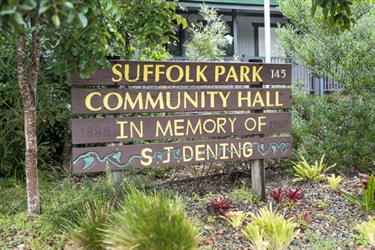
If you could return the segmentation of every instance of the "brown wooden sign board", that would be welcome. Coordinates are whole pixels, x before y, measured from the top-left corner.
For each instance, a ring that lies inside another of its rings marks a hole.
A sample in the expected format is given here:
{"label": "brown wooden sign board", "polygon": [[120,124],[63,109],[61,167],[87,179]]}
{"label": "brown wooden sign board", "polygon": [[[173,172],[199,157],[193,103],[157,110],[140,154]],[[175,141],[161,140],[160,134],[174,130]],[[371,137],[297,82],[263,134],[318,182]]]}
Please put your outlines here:
{"label": "brown wooden sign board", "polygon": [[113,114],[134,113],[157,112],[178,112],[201,111],[249,110],[282,109],[287,109],[291,108],[291,88],[269,88],[265,89],[245,88],[241,89],[72,89],[71,93],[72,105],[72,114]]}
{"label": "brown wooden sign board", "polygon": [[81,79],[79,74],[72,75],[71,84],[74,85],[154,85],[246,85],[258,85],[262,84],[269,85],[291,85],[291,64],[244,63],[222,62],[195,62],[153,61],[111,61],[112,65],[110,69],[99,70],[88,79]]}
{"label": "brown wooden sign board", "polygon": [[290,136],[288,137],[250,138],[223,140],[217,140],[173,143],[153,144],[146,144],[105,147],[79,148],[73,148],[73,165],[72,169],[73,173],[97,172],[104,171],[108,162],[109,170],[122,170],[132,168],[138,168],[162,166],[195,164],[199,163],[244,160],[249,160],[273,158],[287,157],[291,156],[292,150],[292,141]]}
{"label": "brown wooden sign board", "polygon": [[286,133],[291,131],[291,113],[256,113],[251,114],[239,114],[205,115],[173,116],[146,117],[110,118],[86,119],[72,119],[72,128],[73,144],[79,144],[109,142],[144,140],[153,140],[179,138],[190,138],[220,136],[234,136],[256,134]]}

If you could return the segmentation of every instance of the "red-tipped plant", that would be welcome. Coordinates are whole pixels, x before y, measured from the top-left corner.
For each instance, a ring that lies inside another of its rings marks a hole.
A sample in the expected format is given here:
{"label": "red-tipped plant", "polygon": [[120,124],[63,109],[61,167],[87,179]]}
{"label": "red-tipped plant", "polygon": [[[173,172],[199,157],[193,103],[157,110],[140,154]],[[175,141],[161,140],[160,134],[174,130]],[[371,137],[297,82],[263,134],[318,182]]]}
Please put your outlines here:
{"label": "red-tipped plant", "polygon": [[310,224],[312,220],[312,218],[311,214],[310,214],[306,211],[302,211],[304,212],[297,212],[297,214],[295,214],[295,216],[297,220],[301,220],[308,224]]}
{"label": "red-tipped plant", "polygon": [[[365,190],[367,190],[368,186],[368,175],[363,173],[359,173],[358,176],[361,178],[356,177],[350,182],[355,184],[355,187],[358,195],[362,195],[361,180],[363,184]],[[375,191],[374,194],[375,196]]]}
{"label": "red-tipped plant", "polygon": [[276,203],[280,204],[282,202],[284,195],[283,189],[280,187],[276,189],[275,189],[270,192],[270,194],[272,197],[276,202]]}
{"label": "red-tipped plant", "polygon": [[288,198],[288,200],[293,202],[301,199],[304,197],[304,191],[299,189],[299,188],[292,189],[288,188],[286,188],[284,194],[286,195],[284,196]]}
{"label": "red-tipped plant", "polygon": [[228,198],[223,198],[222,195],[211,200],[209,204],[207,206],[207,210],[210,212],[212,212],[219,215],[224,215],[229,211],[233,209],[234,209],[234,205],[232,201]]}

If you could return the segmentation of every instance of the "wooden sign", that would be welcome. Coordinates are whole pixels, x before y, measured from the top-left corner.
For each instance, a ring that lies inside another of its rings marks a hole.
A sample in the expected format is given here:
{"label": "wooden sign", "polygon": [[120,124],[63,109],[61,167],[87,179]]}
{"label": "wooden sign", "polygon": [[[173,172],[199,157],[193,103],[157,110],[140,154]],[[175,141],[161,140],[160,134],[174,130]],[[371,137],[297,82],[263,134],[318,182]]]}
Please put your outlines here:
{"label": "wooden sign", "polygon": [[258,85],[262,84],[269,85],[287,85],[291,84],[291,64],[274,64],[252,63],[205,62],[187,62],[167,61],[163,62],[157,61],[111,61],[112,65],[111,69],[107,69],[99,70],[88,79],[81,79],[78,74],[72,76],[72,85],[169,85]]}
{"label": "wooden sign", "polygon": [[121,170],[133,168],[139,168],[188,164],[192,164],[208,162],[216,162],[242,160],[262,159],[273,158],[287,157],[291,156],[292,148],[291,137],[271,137],[267,138],[249,138],[225,140],[218,140],[154,144],[146,144],[104,147],[78,148],[73,148],[73,173],[79,173],[103,171],[107,163],[111,170]]}
{"label": "wooden sign", "polygon": [[[77,147],[73,149],[73,173],[80,173],[104,171],[107,165],[114,171],[133,167],[137,168],[223,161],[246,160],[286,157],[291,155],[292,144],[291,137],[272,137],[272,133],[287,133],[291,131],[291,113],[284,112],[291,107],[291,88],[255,88],[263,85],[291,85],[291,64],[203,62],[117,61],[111,61],[112,68],[98,71],[88,79],[80,79],[78,75],[73,75],[71,96],[72,104],[72,114],[76,116],[72,121],[72,141]],[[132,145],[101,147],[80,147],[100,143],[133,141]],[[271,137],[260,138],[247,138],[252,135],[266,135]],[[166,140],[166,143],[153,143],[152,140]],[[106,114],[117,114],[117,117],[105,117]],[[189,138],[200,138],[193,141],[185,141]],[[97,117],[86,119],[86,114]],[[180,142],[169,142],[172,138]],[[194,88],[188,87],[196,84]]]}
{"label": "wooden sign", "polygon": [[202,137],[223,136],[280,133],[286,133],[291,131],[291,113],[254,113],[252,114],[239,114],[205,115],[173,116],[113,118],[85,119],[72,119],[73,144],[125,141],[148,140],[152,140],[178,138],[193,138]]}
{"label": "wooden sign", "polygon": [[291,89],[287,88],[279,88],[257,89],[246,88],[238,89],[126,89],[72,89],[71,93],[72,105],[72,114],[111,114],[159,112],[168,112],[207,111],[244,110],[260,110],[287,109],[291,108]]}

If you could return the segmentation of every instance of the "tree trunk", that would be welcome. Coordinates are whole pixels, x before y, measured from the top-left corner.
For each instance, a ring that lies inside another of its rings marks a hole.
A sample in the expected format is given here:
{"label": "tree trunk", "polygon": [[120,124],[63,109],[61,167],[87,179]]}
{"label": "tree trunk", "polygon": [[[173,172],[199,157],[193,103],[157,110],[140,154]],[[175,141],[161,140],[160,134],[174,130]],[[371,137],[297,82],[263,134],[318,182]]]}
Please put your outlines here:
{"label": "tree trunk", "polygon": [[37,162],[37,138],[36,105],[36,90],[39,67],[39,56],[40,50],[39,39],[36,31],[33,31],[32,36],[32,44],[33,48],[32,53],[32,57],[30,70],[30,74],[28,76],[26,38],[22,35],[17,38],[17,60],[18,82],[24,110],[24,120],[25,142],[26,149],[25,158],[26,181],[27,189],[28,215],[32,217],[41,213],[38,185]]}

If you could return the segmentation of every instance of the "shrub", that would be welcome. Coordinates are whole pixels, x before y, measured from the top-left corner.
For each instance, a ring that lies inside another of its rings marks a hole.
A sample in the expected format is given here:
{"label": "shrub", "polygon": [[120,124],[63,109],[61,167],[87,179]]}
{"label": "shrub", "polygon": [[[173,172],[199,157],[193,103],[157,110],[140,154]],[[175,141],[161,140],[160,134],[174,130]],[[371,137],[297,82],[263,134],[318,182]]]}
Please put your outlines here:
{"label": "shrub", "polygon": [[157,193],[150,195],[132,188],[126,196],[123,205],[121,205],[118,212],[114,213],[112,222],[109,225],[108,229],[105,230],[105,242],[110,248],[133,249],[161,249],[165,250],[184,249],[197,249],[200,239],[198,230],[193,224],[185,215],[184,211],[185,207],[178,199],[172,199],[161,193]]}
{"label": "shrub", "polygon": [[295,237],[299,234],[299,230],[293,231],[297,225],[296,223],[292,222],[293,218],[287,220],[281,215],[272,210],[272,206],[270,204],[270,209],[265,208],[261,208],[258,214],[250,213],[250,217],[251,223],[248,224],[242,232],[245,236],[250,242],[252,248],[257,249],[277,249],[279,250],[286,249]]}
{"label": "shrub", "polygon": [[90,201],[85,204],[83,213],[76,213],[76,215],[73,224],[71,221],[67,221],[67,225],[64,229],[69,232],[75,242],[79,244],[83,249],[104,249],[104,245],[103,241],[104,237],[104,233],[103,231],[106,227],[109,221],[113,207],[112,203],[104,201],[100,199],[94,199]]}
{"label": "shrub", "polygon": [[351,94],[349,97],[340,93],[313,97],[309,96],[304,93],[294,93],[292,99],[293,103],[292,110],[292,122],[293,130],[291,134],[293,139],[293,158],[298,159],[301,154],[307,159],[315,159],[328,152],[325,158],[327,162],[334,162],[343,167],[347,167],[352,166],[362,171],[368,171],[375,156],[375,142],[373,139],[375,136],[375,126],[370,125],[375,123],[375,117],[372,112],[375,108],[374,93]]}

